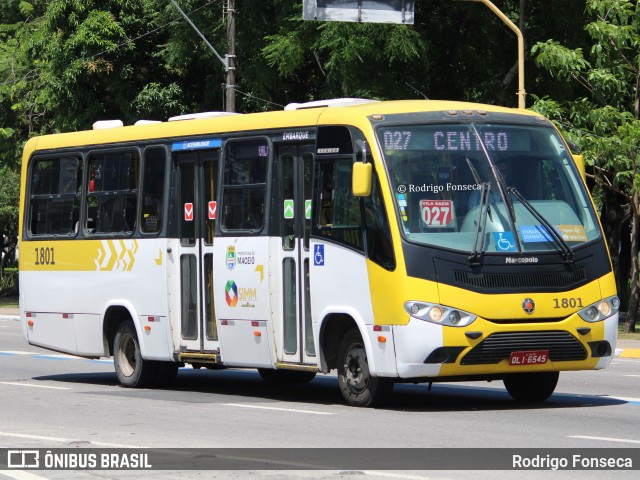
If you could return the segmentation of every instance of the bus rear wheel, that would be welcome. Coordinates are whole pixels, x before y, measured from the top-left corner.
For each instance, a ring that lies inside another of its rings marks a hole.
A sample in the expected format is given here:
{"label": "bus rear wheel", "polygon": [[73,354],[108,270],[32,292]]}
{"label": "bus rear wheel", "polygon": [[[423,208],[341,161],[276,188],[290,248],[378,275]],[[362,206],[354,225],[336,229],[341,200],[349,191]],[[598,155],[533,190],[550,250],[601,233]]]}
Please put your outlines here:
{"label": "bus rear wheel", "polygon": [[148,361],[142,358],[140,346],[133,322],[127,321],[120,324],[115,335],[113,348],[114,364],[117,377],[119,382],[123,387],[134,388],[143,388],[152,386],[158,376],[158,366],[156,362]]}
{"label": "bus rear wheel", "polygon": [[540,402],[545,400],[551,396],[555,389],[559,378],[559,372],[534,372],[530,373],[511,374],[503,379],[504,384],[508,392],[514,400],[521,402]]}
{"label": "bus rear wheel", "polygon": [[364,407],[374,407],[383,404],[391,394],[394,384],[391,379],[371,375],[368,364],[366,350],[361,335],[357,329],[353,328],[346,333],[340,345],[338,353],[338,382],[342,395],[350,405]]}

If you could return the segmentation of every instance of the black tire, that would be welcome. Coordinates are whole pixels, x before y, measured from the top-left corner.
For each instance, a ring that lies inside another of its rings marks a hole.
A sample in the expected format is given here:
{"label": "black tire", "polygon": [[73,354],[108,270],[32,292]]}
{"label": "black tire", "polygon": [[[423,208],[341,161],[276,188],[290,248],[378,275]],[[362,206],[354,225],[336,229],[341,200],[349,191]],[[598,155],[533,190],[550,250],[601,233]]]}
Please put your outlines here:
{"label": "black tire", "polygon": [[545,400],[551,396],[555,389],[559,378],[559,372],[536,372],[530,373],[511,374],[503,379],[504,384],[508,392],[514,400],[521,402],[540,402]]}
{"label": "black tire", "polygon": [[370,375],[364,343],[358,330],[354,328],[346,333],[339,347],[338,356],[338,381],[341,392],[348,404],[360,407],[374,407],[382,405],[389,397],[393,389],[394,383],[392,379]]}
{"label": "black tire", "polygon": [[152,386],[156,381],[158,374],[158,362],[149,361],[142,359],[140,347],[136,332],[132,322],[127,321],[120,324],[115,335],[113,348],[114,364],[117,377],[119,382],[123,387],[132,388],[144,388]]}
{"label": "black tire", "polygon": [[264,369],[260,368],[257,370],[264,381],[271,384],[294,383],[305,383],[309,382],[315,378],[317,372],[286,370]]}

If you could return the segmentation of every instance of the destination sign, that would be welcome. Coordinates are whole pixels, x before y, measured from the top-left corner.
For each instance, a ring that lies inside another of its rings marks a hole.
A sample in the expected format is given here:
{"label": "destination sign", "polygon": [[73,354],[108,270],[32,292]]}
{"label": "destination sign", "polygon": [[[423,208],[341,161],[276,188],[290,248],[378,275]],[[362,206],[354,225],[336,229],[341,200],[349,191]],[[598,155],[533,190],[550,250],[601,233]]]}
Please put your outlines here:
{"label": "destination sign", "polygon": [[489,128],[477,128],[477,133],[468,127],[464,126],[414,127],[392,129],[383,129],[381,133],[381,140],[386,151],[409,150],[417,150],[439,152],[481,152],[485,149],[489,152],[519,152],[530,151],[531,147],[530,131],[520,128],[511,128],[507,126],[497,126]]}

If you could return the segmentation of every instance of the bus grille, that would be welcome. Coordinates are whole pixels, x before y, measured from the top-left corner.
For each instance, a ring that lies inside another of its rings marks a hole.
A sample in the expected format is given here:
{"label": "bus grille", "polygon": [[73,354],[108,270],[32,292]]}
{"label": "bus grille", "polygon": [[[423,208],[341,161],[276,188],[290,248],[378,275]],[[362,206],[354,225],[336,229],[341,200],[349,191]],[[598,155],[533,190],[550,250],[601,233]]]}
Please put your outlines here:
{"label": "bus grille", "polygon": [[587,351],[580,342],[568,332],[562,331],[544,331],[540,332],[508,332],[492,334],[476,346],[461,359],[461,365],[495,364],[510,357],[511,351],[548,350],[550,361],[570,361],[583,360],[587,358]]}
{"label": "bus grille", "polygon": [[483,273],[477,274],[464,271],[455,271],[455,280],[461,284],[484,289],[511,289],[515,288],[522,289],[543,288],[541,287],[554,288],[566,288],[575,287],[586,281],[587,277],[585,269],[576,269],[575,271],[547,272],[501,273]]}
{"label": "bus grille", "polygon": [[566,320],[567,317],[544,317],[538,318],[526,317],[519,317],[521,318],[498,319],[493,319],[485,318],[486,321],[496,324],[521,324],[544,323],[558,323]]}

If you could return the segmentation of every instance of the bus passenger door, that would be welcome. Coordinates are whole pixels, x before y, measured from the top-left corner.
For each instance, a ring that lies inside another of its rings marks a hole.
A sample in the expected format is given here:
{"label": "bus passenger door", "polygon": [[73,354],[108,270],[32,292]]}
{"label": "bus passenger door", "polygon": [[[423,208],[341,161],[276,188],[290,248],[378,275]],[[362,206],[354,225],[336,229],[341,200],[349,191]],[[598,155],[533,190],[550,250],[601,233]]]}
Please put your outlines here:
{"label": "bus passenger door", "polygon": [[279,211],[281,230],[281,237],[278,248],[280,261],[275,270],[280,285],[276,285],[272,299],[273,305],[280,305],[279,312],[274,319],[274,329],[276,333],[277,362],[297,364],[316,365],[316,354],[314,345],[309,295],[309,240],[311,220],[311,205],[313,162],[313,145],[301,145],[299,146],[280,146],[277,153],[278,157],[279,178],[282,182],[279,186]]}
{"label": "bus passenger door", "polygon": [[202,150],[176,153],[178,190],[177,195],[178,201],[176,207],[180,214],[178,265],[180,322],[180,351],[214,352],[219,348],[213,296],[213,248],[216,211],[216,193],[218,173],[219,150]]}

